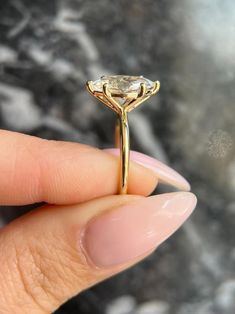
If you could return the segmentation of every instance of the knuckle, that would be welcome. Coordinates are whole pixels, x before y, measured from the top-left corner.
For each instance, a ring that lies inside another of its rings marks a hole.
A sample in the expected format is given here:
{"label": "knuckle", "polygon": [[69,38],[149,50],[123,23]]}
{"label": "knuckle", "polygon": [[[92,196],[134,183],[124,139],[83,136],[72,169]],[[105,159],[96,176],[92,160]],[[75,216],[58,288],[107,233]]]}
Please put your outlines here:
{"label": "knuckle", "polygon": [[6,230],[7,228],[9,232],[1,232],[1,239],[0,248],[4,255],[0,256],[1,269],[0,278],[0,296],[1,310],[3,310],[3,313],[23,313],[20,311],[24,311],[25,313],[29,313],[29,307],[38,311],[34,313],[38,313],[43,314],[47,313],[36,301],[31,293],[31,288],[27,279],[25,275],[26,274],[25,269],[29,268],[29,263],[24,263],[28,256],[26,249],[22,247],[18,248],[15,244],[14,238],[11,234],[10,225],[3,229]]}
{"label": "knuckle", "polygon": [[[38,313],[49,313],[43,301],[42,294],[43,289],[41,283],[45,281],[44,275],[37,267],[34,261],[34,256],[31,251],[28,247],[20,246],[16,246],[12,242],[11,251],[11,260],[8,264],[9,272],[11,273],[13,284],[16,288],[15,289],[20,297],[20,299],[13,298],[15,307],[23,306],[24,308],[27,303],[27,308],[31,308],[36,309]],[[21,304],[20,300],[24,300],[24,304]],[[34,279],[37,278],[37,280]]]}
{"label": "knuckle", "polygon": [[17,271],[19,275],[22,286],[25,292],[36,305],[47,313],[47,309],[52,307],[57,308],[66,299],[70,297],[72,292],[74,292],[74,286],[76,281],[76,287],[80,287],[84,286],[85,277],[81,275],[80,268],[81,271],[81,261],[79,260],[77,252],[74,251],[71,246],[63,241],[64,235],[60,235],[57,239],[53,233],[47,237],[49,237],[48,241],[37,241],[33,240],[29,241],[24,249],[15,249],[16,253],[16,257]]}
{"label": "knuckle", "polygon": [[80,292],[89,285],[93,284],[96,279],[90,269],[85,260],[81,256],[67,232],[64,230],[55,230],[42,235],[42,230],[38,229],[32,237],[32,227],[28,228],[25,224],[18,224],[17,228],[11,228],[9,224],[1,235],[0,250],[7,253],[0,257],[1,270],[0,275],[0,298],[1,308],[5,303],[5,307],[13,309],[9,313],[37,313],[42,314],[51,313],[51,310],[57,308],[65,301],[72,296]]}
{"label": "knuckle", "polygon": [[[1,308],[5,304],[7,308],[11,308],[10,313],[32,313],[29,309],[33,309],[37,313],[42,314],[51,313],[51,309],[55,309],[63,302],[74,294],[81,291],[80,287],[83,287],[85,278],[81,272],[82,266],[77,253],[73,247],[68,244],[64,243],[63,239],[64,235],[59,236],[56,240],[55,235],[49,235],[48,241],[45,241],[31,238],[29,241],[25,241],[26,236],[24,233],[24,242],[21,234],[17,235],[11,235],[9,239],[9,232],[7,238],[4,242],[9,244],[5,248],[1,246],[2,251],[7,253],[4,259],[0,256],[0,261],[2,269],[0,276],[0,296]],[[50,238],[53,236],[53,240]]]}

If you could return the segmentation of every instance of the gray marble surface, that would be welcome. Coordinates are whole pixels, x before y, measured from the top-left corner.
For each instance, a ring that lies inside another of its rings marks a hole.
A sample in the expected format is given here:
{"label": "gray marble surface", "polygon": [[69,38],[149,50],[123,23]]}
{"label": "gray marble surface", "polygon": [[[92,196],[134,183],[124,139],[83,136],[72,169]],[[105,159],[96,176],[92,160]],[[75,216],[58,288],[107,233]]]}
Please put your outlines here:
{"label": "gray marble surface", "polygon": [[[104,74],[141,74],[151,79],[159,79],[163,85],[159,94],[130,115],[132,148],[154,156],[170,164],[189,179],[199,200],[197,209],[191,219],[153,255],[135,267],[93,288],[65,304],[55,313],[125,314],[235,314],[235,145],[234,140],[235,132],[235,3],[231,0],[181,0],[177,1],[163,0],[123,1],[95,0],[1,0],[0,5],[0,118],[1,128],[23,132],[46,138],[81,142],[101,147],[111,147],[113,143],[113,128],[115,116],[85,92],[84,84],[87,79],[95,79]],[[30,209],[1,208],[1,225]],[[162,193],[166,188],[160,187]]]}

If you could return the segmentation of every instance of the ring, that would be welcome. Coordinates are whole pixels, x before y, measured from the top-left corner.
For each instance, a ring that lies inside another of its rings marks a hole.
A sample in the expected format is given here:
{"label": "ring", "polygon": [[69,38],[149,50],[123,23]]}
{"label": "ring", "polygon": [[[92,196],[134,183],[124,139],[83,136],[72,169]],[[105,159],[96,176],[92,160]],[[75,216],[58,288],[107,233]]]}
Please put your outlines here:
{"label": "ring", "polygon": [[103,76],[99,79],[95,81],[87,81],[86,85],[89,92],[107,106],[117,113],[118,117],[115,132],[115,146],[120,148],[120,175],[119,194],[127,194],[128,184],[129,165],[130,153],[130,140],[129,136],[128,113],[159,91],[161,82],[157,81],[154,82],[141,76],[134,76],[116,75],[114,76]]}

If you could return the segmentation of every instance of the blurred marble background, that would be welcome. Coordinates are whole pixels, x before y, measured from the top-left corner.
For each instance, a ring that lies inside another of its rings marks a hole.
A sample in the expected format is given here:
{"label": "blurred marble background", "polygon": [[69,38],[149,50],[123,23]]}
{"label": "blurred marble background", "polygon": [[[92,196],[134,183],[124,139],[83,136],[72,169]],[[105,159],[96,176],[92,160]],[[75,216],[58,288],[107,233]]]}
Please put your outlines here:
{"label": "blurred marble background", "polygon": [[[95,79],[104,74],[141,74],[151,79],[159,79],[162,84],[160,93],[130,115],[132,148],[154,156],[168,163],[188,178],[199,201],[196,211],[190,220],[149,258],[135,267],[72,299],[55,313],[120,314],[235,314],[235,304],[235,122],[235,2],[231,0],[135,0],[131,1],[89,0],[1,0],[0,6],[0,128],[22,132],[46,138],[81,142],[101,147],[111,147],[113,143],[113,129],[115,118],[112,112],[90,97],[83,86],[87,79]],[[27,211],[29,207],[20,209],[1,207],[1,225]],[[162,187],[158,190],[164,192],[166,188]]]}

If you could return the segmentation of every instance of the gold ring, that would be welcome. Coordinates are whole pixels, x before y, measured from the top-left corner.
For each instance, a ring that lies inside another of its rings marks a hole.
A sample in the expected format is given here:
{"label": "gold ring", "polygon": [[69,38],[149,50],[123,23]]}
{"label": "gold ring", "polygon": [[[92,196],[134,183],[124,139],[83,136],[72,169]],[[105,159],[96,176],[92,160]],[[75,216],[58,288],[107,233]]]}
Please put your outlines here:
{"label": "gold ring", "polygon": [[115,146],[120,148],[120,177],[119,194],[126,194],[128,187],[129,162],[130,148],[130,144],[128,120],[128,113],[160,90],[160,81],[153,82],[141,76],[134,76],[116,75],[114,76],[103,76],[99,79],[95,81],[87,81],[86,85],[89,92],[107,106],[117,113],[118,117],[115,132]]}

